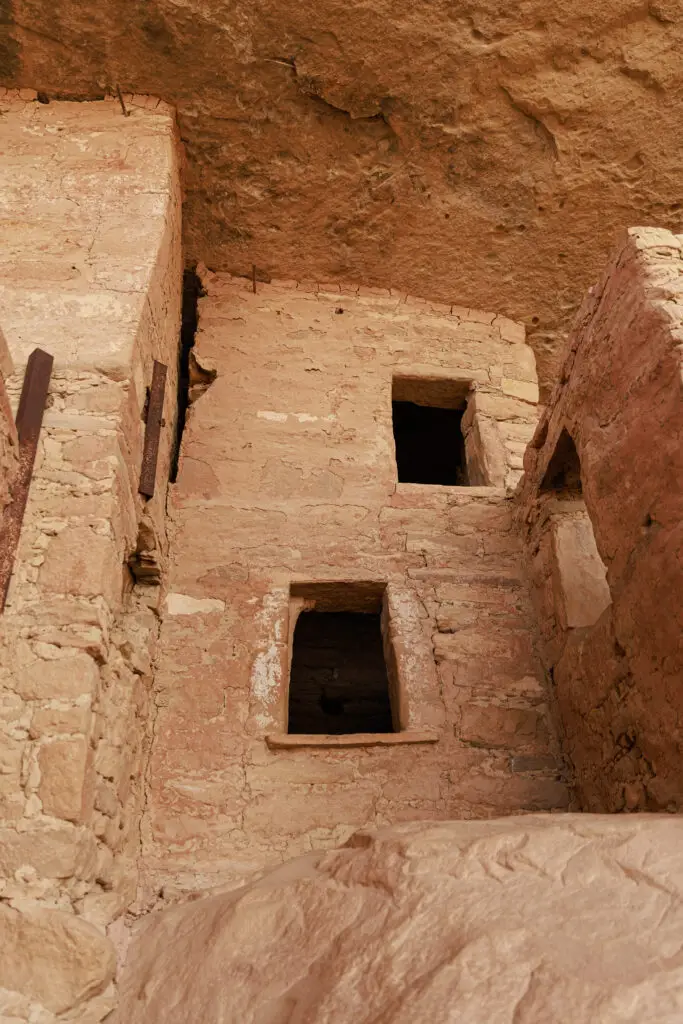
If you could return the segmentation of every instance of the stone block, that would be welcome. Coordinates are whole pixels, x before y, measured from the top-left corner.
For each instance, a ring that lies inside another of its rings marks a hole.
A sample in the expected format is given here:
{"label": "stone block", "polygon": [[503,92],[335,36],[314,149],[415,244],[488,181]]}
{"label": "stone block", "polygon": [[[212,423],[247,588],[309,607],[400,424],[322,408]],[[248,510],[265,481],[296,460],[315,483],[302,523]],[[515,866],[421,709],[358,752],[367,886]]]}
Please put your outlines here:
{"label": "stone block", "polygon": [[246,781],[251,793],[269,793],[275,786],[295,784],[307,785],[318,784],[348,784],[354,782],[354,767],[346,761],[331,762],[321,761],[319,757],[312,757],[304,755],[294,760],[275,760],[268,764],[246,767]]}
{"label": "stone block", "polygon": [[502,389],[504,394],[508,396],[520,399],[521,401],[536,405],[539,400],[539,391],[538,386],[535,381],[519,380],[503,377],[502,382]]}
{"label": "stone block", "polygon": [[86,597],[102,596],[113,605],[118,605],[122,589],[123,571],[112,538],[98,534],[87,527],[77,526],[63,531],[50,540],[40,572],[39,583],[48,592]]}
{"label": "stone block", "polygon": [[0,776],[0,819],[8,822],[12,821],[16,822],[22,818],[25,812],[26,798],[19,785],[18,780],[5,776]]}
{"label": "stone block", "polygon": [[481,390],[476,392],[472,399],[468,403],[468,408],[463,419],[463,430],[467,429],[468,424],[476,413],[494,418],[499,421],[516,421],[531,422],[535,421],[536,411],[530,407],[529,402],[504,394],[494,393]]}
{"label": "stone block", "polygon": [[301,833],[317,828],[335,826],[342,824],[352,825],[369,820],[376,797],[373,786],[367,782],[363,785],[341,786],[334,792],[334,821],[331,817],[331,794],[327,789],[304,786],[289,785],[259,796],[249,802],[244,812],[244,828],[249,833],[256,833],[266,837],[293,833],[292,825],[296,821],[296,832]]}
{"label": "stone block", "polygon": [[552,524],[554,567],[553,578],[556,608],[559,619],[564,628],[586,627],[594,624],[612,601],[606,577],[606,571],[597,549],[590,519],[585,515],[578,517],[557,517]]}
{"label": "stone block", "polygon": [[524,343],[526,339],[526,333],[524,325],[498,315],[493,322],[493,326],[499,329],[501,338],[505,341],[512,343]]}
{"label": "stone block", "polygon": [[10,777],[18,780],[20,774],[23,751],[26,745],[24,741],[4,735],[0,736],[0,777]]}
{"label": "stone block", "polygon": [[89,750],[87,740],[83,736],[74,738],[54,740],[41,745],[38,758],[41,776],[38,792],[45,814],[75,822],[82,821],[87,809],[84,805]]}
{"label": "stone block", "polygon": [[95,877],[97,862],[97,843],[89,829],[64,826],[49,828],[42,826],[18,832],[15,828],[0,828],[0,875],[11,878],[18,869],[29,866],[41,877],[63,879],[73,878],[88,879]]}
{"label": "stone block", "polygon": [[506,360],[503,364],[503,376],[508,379],[524,381],[537,384],[536,362],[533,350],[525,344],[510,347],[505,356]]}
{"label": "stone block", "polygon": [[567,809],[569,800],[567,788],[564,783],[538,776],[525,777],[521,775],[493,776],[472,773],[463,777],[453,784],[453,792],[471,805],[480,809],[487,806],[498,813],[505,814],[520,810],[535,811],[545,811]]}
{"label": "stone block", "polygon": [[95,661],[85,653],[77,653],[64,657],[46,660],[37,660],[20,668],[17,672],[13,682],[14,690],[26,700],[76,699],[83,695],[91,696],[95,694],[99,683],[99,672]]}
{"label": "stone block", "polygon": [[472,425],[467,431],[465,438],[466,457],[469,481],[472,485],[501,487],[505,484],[505,453],[499,428],[494,419],[475,415]]}
{"label": "stone block", "polygon": [[511,758],[511,771],[516,772],[539,771],[553,772],[558,773],[563,771],[564,766],[561,760],[553,755],[547,754],[543,755],[516,755]]}
{"label": "stone block", "polygon": [[83,901],[82,908],[82,917],[103,932],[111,922],[125,910],[125,897],[119,892],[106,892],[104,893],[93,893],[86,896]]}
{"label": "stone block", "polygon": [[77,706],[68,708],[57,708],[47,707],[39,708],[35,711],[31,720],[30,733],[32,738],[68,733],[88,734],[91,717],[90,707],[85,706]]}
{"label": "stone block", "polygon": [[25,702],[16,693],[8,692],[0,692],[0,722],[13,723],[18,721],[22,716],[26,707]]}
{"label": "stone block", "polygon": [[88,413],[112,414],[119,413],[125,399],[125,393],[121,384],[99,379],[94,386],[83,389],[70,398],[69,406],[74,410],[82,410]]}
{"label": "stone block", "polygon": [[547,745],[548,735],[546,724],[541,714],[537,710],[513,708],[490,705],[467,704],[463,708],[458,732],[461,740],[480,746],[496,748],[511,748],[533,744],[543,746]]}
{"label": "stone block", "polygon": [[116,816],[120,808],[116,793],[110,782],[99,778],[95,788],[95,808],[104,815],[112,818]]}

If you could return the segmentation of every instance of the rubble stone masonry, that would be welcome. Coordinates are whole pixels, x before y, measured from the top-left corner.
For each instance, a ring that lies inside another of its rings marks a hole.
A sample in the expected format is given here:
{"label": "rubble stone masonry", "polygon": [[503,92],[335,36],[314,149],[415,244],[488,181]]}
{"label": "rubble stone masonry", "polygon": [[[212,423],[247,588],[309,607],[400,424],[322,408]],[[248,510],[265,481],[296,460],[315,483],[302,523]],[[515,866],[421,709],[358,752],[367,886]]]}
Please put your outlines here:
{"label": "rubble stone masonry", "polygon": [[[0,718],[0,946],[10,952],[0,967],[2,1012],[15,1019],[99,1020],[110,1008],[115,949],[104,931],[134,897],[150,681],[158,628],[157,587],[136,587],[135,570],[143,548],[162,573],[165,548],[165,495],[174,436],[181,273],[179,188],[174,116],[155,101],[128,100],[130,116],[124,117],[118,102],[41,104],[26,96],[0,95],[0,321],[17,369],[6,383],[16,405],[28,353],[38,345],[54,356],[54,368],[37,460],[7,607],[1,621]],[[145,424],[142,419],[154,358],[169,366],[156,496],[146,503],[137,492]]]}
{"label": "rubble stone masonry", "polygon": [[[170,508],[174,541],[155,690],[158,709],[149,773],[149,797],[143,825],[144,900],[243,880],[251,871],[315,847],[336,845],[359,826],[418,819],[489,816],[516,811],[567,808],[569,798],[549,719],[546,687],[534,649],[531,613],[510,495],[520,475],[523,451],[535,428],[537,390],[534,362],[521,326],[488,312],[433,305],[396,294],[326,282],[259,284],[206,272],[194,357],[206,380],[216,378],[191,407]],[[402,731],[377,739],[288,736],[286,729],[289,641],[297,613],[306,599],[325,601],[346,582],[352,590],[385,585],[385,637],[396,661]],[[429,388],[462,395],[468,466],[479,486],[398,485],[392,433],[392,378],[400,378],[403,396]]]}

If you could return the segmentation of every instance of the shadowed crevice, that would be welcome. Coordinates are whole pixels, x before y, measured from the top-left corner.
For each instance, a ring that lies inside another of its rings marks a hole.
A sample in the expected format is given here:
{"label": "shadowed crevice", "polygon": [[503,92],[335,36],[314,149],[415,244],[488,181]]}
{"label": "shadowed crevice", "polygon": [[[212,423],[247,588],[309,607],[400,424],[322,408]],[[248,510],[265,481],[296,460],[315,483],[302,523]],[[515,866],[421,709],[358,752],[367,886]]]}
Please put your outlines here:
{"label": "shadowed crevice", "polygon": [[175,483],[177,479],[181,444],[189,405],[210,386],[216,375],[215,371],[205,371],[199,365],[193,352],[199,320],[198,307],[198,299],[205,294],[195,266],[184,271],[183,283],[182,310],[179,355],[178,390],[177,403],[178,409],[175,444],[171,466],[170,482]]}
{"label": "shadowed crevice", "polygon": [[15,24],[13,0],[0,0],[0,82],[8,86],[14,83],[20,71],[20,44],[13,34],[12,29]]}

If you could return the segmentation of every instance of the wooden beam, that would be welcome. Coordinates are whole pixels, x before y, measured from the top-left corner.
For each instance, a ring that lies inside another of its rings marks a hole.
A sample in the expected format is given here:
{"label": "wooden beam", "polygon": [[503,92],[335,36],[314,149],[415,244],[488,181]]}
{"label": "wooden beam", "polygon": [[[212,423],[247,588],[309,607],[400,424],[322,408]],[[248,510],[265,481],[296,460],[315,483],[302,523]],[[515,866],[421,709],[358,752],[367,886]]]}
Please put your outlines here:
{"label": "wooden beam", "polygon": [[160,437],[163,420],[163,412],[167,366],[155,360],[148,404],[143,454],[139,488],[139,493],[149,498],[154,496]]}
{"label": "wooden beam", "polygon": [[16,420],[19,450],[19,468],[11,489],[13,499],[6,508],[0,536],[0,612],[4,609],[13,569],[31,482],[40,433],[53,365],[53,356],[40,349],[34,349],[28,360]]}

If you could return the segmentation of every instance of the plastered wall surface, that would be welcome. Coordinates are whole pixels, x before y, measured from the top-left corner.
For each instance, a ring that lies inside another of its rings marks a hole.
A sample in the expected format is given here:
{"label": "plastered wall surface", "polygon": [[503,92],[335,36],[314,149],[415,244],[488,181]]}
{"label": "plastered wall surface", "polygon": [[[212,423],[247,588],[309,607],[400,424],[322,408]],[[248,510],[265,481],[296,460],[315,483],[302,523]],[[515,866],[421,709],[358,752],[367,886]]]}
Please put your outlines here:
{"label": "plastered wall surface", "polygon": [[[180,472],[169,503],[173,550],[155,690],[157,713],[149,771],[149,799],[143,825],[143,904],[190,889],[240,882],[251,870],[316,847],[336,844],[360,825],[429,818],[488,816],[518,810],[567,808],[568,795],[547,712],[547,696],[535,652],[521,554],[505,486],[519,479],[522,451],[535,426],[537,393],[533,360],[520,326],[492,314],[431,304],[362,288],[344,292],[337,283],[260,285],[206,272],[194,356],[211,384],[191,407],[183,442]],[[283,732],[286,689],[289,591],[292,581],[386,581],[399,646],[428,653],[416,676],[425,682],[422,694],[412,694],[409,729],[433,731],[439,740],[386,747],[272,749],[265,736]],[[500,485],[463,488],[397,484],[391,422],[392,374],[474,382],[468,411],[491,453]]]}
{"label": "plastered wall surface", "polygon": [[[683,803],[681,776],[680,683],[683,678],[681,544],[683,534],[681,352],[683,338],[682,237],[665,231],[639,228],[629,231],[598,284],[585,299],[561,378],[525,458],[526,476],[520,500],[535,602],[542,632],[544,663],[552,674],[566,752],[573,764],[582,808],[589,811],[680,810]],[[583,508],[577,512],[576,495],[543,493],[543,482],[564,430],[573,439],[580,462]],[[557,547],[558,527],[562,532],[561,547]],[[607,582],[600,585],[600,568]]]}
{"label": "plastered wall surface", "polygon": [[[134,896],[150,680],[158,630],[157,587],[135,587],[135,568],[144,548],[163,574],[165,493],[175,424],[175,390],[181,282],[180,214],[175,127],[172,114],[156,101],[130,103],[131,116],[124,118],[117,102],[46,105],[0,95],[0,321],[17,370],[6,381],[15,409],[28,353],[38,345],[54,355],[54,370],[8,603],[0,624],[0,716],[2,763],[0,782],[0,944],[8,953],[0,967],[0,1011],[12,1019],[98,1021],[111,1009],[114,947],[105,932]],[[168,364],[169,374],[155,497],[146,503],[137,492],[145,426],[142,416],[154,358]]]}

